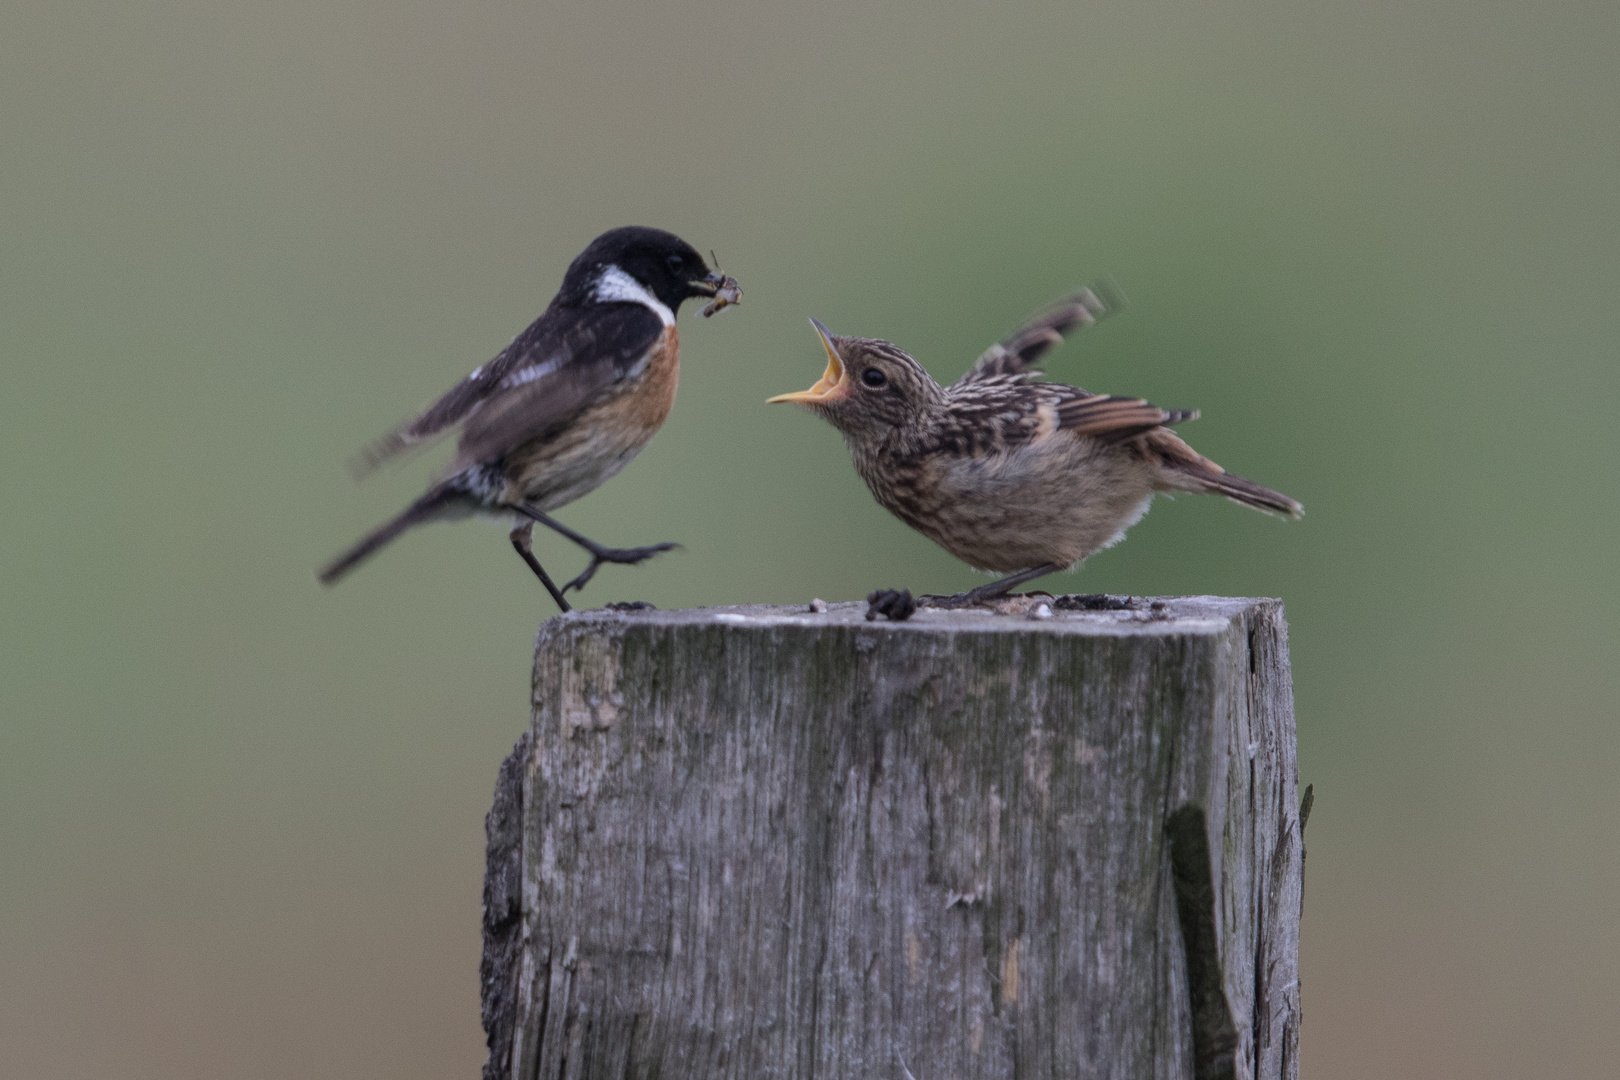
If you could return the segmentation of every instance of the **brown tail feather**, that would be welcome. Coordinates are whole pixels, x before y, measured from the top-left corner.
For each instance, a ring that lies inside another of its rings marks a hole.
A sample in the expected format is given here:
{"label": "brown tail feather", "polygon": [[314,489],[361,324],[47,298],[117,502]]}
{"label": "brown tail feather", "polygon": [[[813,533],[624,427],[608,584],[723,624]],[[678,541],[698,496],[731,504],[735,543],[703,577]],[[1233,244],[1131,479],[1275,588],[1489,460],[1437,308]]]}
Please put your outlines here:
{"label": "brown tail feather", "polygon": [[1303,517],[1304,511],[1302,504],[1286,495],[1230,473],[1222,473],[1217,475],[1198,474],[1198,478],[1207,491],[1223,495],[1232,501],[1264,512],[1296,519]]}
{"label": "brown tail feather", "polygon": [[329,586],[334,584],[367,558],[409,528],[441,516],[448,506],[460,499],[461,493],[447,484],[442,484],[428,492],[395,517],[378,527],[319,571],[317,577],[322,584]]}
{"label": "brown tail feather", "polygon": [[1238,503],[1269,514],[1275,514],[1297,519],[1304,515],[1303,505],[1281,493],[1227,472],[1217,463],[1200,455],[1168,428],[1159,427],[1142,436],[1139,445],[1143,452],[1157,459],[1161,489],[1220,494]]}

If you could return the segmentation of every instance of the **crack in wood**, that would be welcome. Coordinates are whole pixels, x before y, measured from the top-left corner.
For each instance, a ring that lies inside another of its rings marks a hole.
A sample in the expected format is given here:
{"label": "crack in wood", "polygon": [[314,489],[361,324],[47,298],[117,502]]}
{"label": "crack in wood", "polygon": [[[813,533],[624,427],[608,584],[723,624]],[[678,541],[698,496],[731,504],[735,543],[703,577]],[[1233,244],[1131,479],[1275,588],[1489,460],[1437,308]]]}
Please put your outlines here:
{"label": "crack in wood", "polygon": [[1239,1037],[1224,989],[1215,918],[1215,895],[1205,812],[1200,806],[1186,805],[1173,812],[1164,826],[1170,842],[1174,890],[1185,955],[1192,1024],[1195,1080],[1235,1080],[1235,1055]]}
{"label": "crack in wood", "polygon": [[490,1056],[483,1070],[483,1080],[499,1080],[510,1075],[518,996],[517,983],[521,967],[523,792],[524,772],[533,740],[526,731],[500,767],[490,812],[486,816],[486,867],[483,895],[483,952],[480,964],[480,1012]]}

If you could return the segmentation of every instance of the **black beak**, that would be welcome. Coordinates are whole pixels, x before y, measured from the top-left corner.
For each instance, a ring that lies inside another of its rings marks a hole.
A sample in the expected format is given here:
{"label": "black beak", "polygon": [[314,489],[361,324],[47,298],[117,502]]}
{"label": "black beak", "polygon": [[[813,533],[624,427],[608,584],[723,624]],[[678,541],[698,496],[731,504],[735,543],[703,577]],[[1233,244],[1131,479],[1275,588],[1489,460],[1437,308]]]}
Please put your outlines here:
{"label": "black beak", "polygon": [[725,279],[718,271],[711,271],[703,278],[689,281],[688,285],[691,295],[697,296],[714,297],[717,293]]}

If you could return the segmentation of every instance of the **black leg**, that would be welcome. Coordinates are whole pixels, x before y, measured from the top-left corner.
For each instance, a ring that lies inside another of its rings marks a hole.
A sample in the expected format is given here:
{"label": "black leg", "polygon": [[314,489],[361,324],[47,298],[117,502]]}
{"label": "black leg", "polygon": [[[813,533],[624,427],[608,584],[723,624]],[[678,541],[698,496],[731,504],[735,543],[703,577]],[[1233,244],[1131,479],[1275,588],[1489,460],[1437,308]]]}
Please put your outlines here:
{"label": "black leg", "polygon": [[968,607],[1004,596],[1017,586],[1042,576],[1064,569],[1064,564],[1048,563],[1009,576],[966,592],[947,596],[930,595],[917,598],[919,605],[938,608],[955,608]]}
{"label": "black leg", "polygon": [[512,509],[538,523],[546,526],[585,549],[593,557],[590,565],[577,577],[563,586],[561,592],[565,593],[570,589],[580,590],[591,580],[599,566],[605,563],[632,565],[679,546],[674,543],[664,543],[643,547],[628,549],[607,548],[572,530],[541,512],[525,506],[514,505]]}
{"label": "black leg", "polygon": [[533,522],[525,522],[513,526],[509,534],[512,545],[538,578],[564,613],[569,612],[571,608],[563,594],[556,586],[533,554],[531,545]]}

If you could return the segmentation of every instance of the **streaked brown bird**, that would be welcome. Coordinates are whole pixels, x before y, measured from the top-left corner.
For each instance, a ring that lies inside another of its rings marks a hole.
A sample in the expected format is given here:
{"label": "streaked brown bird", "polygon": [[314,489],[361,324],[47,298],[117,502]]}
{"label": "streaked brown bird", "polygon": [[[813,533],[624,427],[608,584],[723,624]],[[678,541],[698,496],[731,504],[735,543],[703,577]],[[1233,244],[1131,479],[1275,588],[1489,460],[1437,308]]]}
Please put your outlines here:
{"label": "streaked brown bird", "polygon": [[1183,442],[1169,426],[1197,418],[1197,411],[1165,410],[1142,399],[1094,394],[1078,387],[1039,381],[1034,365],[1076,327],[1092,324],[1119,306],[1104,287],[1093,287],[1055,305],[982,355],[970,371],[950,387],[941,387],[912,357],[888,341],[835,335],[811,318],[829,359],[824,375],[810,389],[768,399],[805,405],[842,432],[860,475],[881,505],[973,568],[1010,576],[941,601],[942,605],[971,604],[1001,597],[1020,584],[1075,565],[1097,551],[1115,544],[1146,512],[1155,492],[1215,493],[1260,511],[1298,518],[1303,506],[1285,495],[1227,472]]}
{"label": "streaked brown bird", "polygon": [[[546,513],[593,491],[632,460],[662,425],[673,404],[680,369],[675,315],[688,297],[713,297],[703,315],[741,300],[736,281],[708,268],[702,256],[678,236],[652,228],[624,227],[600,235],[573,261],[548,309],[493,360],[475,370],[417,416],[367,448],[356,463],[363,473],[398,453],[460,428],[457,452],[443,479],[393,519],[384,523],[318,572],[319,580],[330,586],[409,527],[429,521],[485,515],[515,519],[509,540],[561,609],[571,610],[564,593],[583,588],[603,563],[634,564],[675,546],[668,543],[629,549],[607,548],[562,525]],[[534,556],[531,543],[535,523],[542,524],[584,548],[591,556],[589,567],[559,590]]]}

